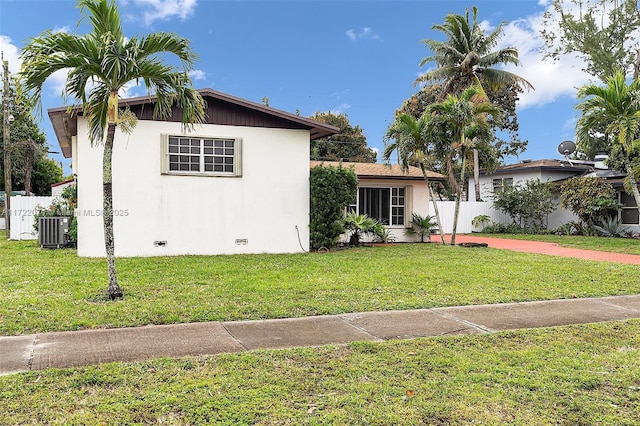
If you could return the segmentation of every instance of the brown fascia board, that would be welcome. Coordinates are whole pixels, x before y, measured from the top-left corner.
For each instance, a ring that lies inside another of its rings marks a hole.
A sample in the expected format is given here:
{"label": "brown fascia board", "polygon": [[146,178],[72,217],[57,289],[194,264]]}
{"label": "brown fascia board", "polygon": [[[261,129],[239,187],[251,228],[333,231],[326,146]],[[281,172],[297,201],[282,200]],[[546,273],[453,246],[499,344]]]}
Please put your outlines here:
{"label": "brown fascia board", "polygon": [[486,176],[502,175],[507,174],[512,174],[515,172],[519,172],[535,170],[562,171],[567,172],[574,172],[578,174],[591,170],[592,167],[585,165],[576,165],[572,166],[568,163],[564,166],[560,164],[556,165],[536,164],[529,165],[525,163],[520,167],[514,167],[498,168],[492,173],[487,173],[486,170],[481,170],[479,174]]}
{"label": "brown fascia board", "polygon": [[[339,133],[340,129],[334,126],[284,111],[269,107],[265,105],[250,101],[211,89],[207,88],[197,90],[204,98],[209,97],[250,109],[251,110],[273,116],[301,125],[310,131],[310,140],[313,140]],[[82,114],[82,106],[74,107],[60,107],[48,109],[48,114],[50,118],[62,152],[65,158],[71,157],[71,137],[77,135],[77,116]],[[119,100],[120,107],[144,104],[154,102],[155,96],[143,96]]]}

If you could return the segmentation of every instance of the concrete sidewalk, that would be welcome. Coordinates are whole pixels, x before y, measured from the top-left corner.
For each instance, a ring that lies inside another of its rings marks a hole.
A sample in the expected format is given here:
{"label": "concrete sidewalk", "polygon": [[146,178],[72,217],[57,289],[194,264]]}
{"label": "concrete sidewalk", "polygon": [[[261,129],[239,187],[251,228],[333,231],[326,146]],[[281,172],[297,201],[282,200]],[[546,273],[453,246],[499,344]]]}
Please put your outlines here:
{"label": "concrete sidewalk", "polygon": [[228,353],[265,348],[270,349],[331,344],[343,344],[358,340],[382,341],[390,339],[399,339],[460,334],[490,333],[499,331],[640,318],[640,295],[469,306],[400,311],[371,312],[289,319],[250,321],[197,323],[128,328],[88,330],[72,332],[59,332],[0,338],[0,375],[50,368],[76,367],[118,361],[132,361],[163,357],[180,357],[194,355]]}

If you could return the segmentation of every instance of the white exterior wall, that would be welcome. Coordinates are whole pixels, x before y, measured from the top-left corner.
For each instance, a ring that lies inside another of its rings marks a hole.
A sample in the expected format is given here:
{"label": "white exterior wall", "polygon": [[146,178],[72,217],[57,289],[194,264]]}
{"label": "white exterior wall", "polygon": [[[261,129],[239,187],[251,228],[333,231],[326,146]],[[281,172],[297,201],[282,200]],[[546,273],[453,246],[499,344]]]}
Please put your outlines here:
{"label": "white exterior wall", "polygon": [[[242,138],[242,177],[183,176],[161,174],[162,147],[160,135],[164,133],[182,135],[180,123],[140,121],[131,136],[116,132],[113,157],[113,183],[115,251],[116,256],[199,255],[212,254],[301,252],[308,249],[309,233],[309,132],[305,130],[272,129],[234,126],[206,125],[197,128],[192,134],[196,136]],[[105,257],[102,210],[102,146],[91,147],[87,139],[87,121],[79,117],[77,150],[74,154],[78,184],[78,252],[80,256]],[[166,247],[153,246],[155,241],[166,241]],[[246,244],[237,244],[235,240],[246,240]]]}

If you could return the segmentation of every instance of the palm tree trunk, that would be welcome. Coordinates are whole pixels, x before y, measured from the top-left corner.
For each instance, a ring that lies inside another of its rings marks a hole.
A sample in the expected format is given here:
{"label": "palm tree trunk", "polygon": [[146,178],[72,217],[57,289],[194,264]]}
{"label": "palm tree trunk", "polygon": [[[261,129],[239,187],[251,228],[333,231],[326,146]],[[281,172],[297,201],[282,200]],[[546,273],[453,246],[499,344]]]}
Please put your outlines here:
{"label": "palm tree trunk", "polygon": [[479,178],[479,155],[478,151],[475,147],[473,150],[473,157],[474,165],[473,163],[474,171],[473,169],[474,177],[475,200],[475,201],[480,202],[481,200]]}
{"label": "palm tree trunk", "polygon": [[455,245],[455,241],[457,230],[457,226],[461,201],[462,193],[461,189],[464,181],[465,176],[466,160],[466,156],[464,150],[464,146],[461,147],[462,166],[461,170],[460,181],[458,185],[455,206],[453,222],[452,234],[451,241],[451,245]]}
{"label": "palm tree trunk", "polygon": [[24,187],[26,196],[32,196],[31,178],[33,162],[34,152],[34,145],[33,141],[29,140],[28,139],[26,149],[27,149],[26,156]]}
{"label": "palm tree trunk", "polygon": [[104,146],[103,159],[103,218],[105,245],[108,267],[108,274],[109,282],[107,291],[107,295],[110,299],[123,298],[123,292],[117,281],[114,250],[113,206],[112,187],[112,155],[116,124],[114,123],[109,123],[107,129],[107,134]]}
{"label": "palm tree trunk", "polygon": [[[423,163],[420,163],[420,165],[427,188],[429,196],[430,197],[434,207],[434,211],[436,218],[436,222],[438,226],[439,231],[443,245],[446,244],[442,223],[440,217],[439,210],[435,196],[430,184],[427,172]],[[429,242],[430,240],[430,234],[429,236]]]}

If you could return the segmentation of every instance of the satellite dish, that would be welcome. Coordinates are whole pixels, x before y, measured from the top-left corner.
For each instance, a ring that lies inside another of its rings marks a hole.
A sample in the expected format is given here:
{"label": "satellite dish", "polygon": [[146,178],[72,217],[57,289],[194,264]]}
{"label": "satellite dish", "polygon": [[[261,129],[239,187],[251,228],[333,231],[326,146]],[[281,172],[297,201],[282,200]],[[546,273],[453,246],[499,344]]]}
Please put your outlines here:
{"label": "satellite dish", "polygon": [[570,155],[574,153],[576,149],[576,144],[572,141],[567,140],[560,143],[558,147],[558,151],[561,155],[566,156]]}

